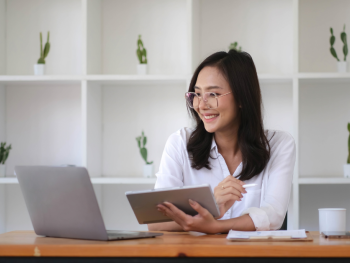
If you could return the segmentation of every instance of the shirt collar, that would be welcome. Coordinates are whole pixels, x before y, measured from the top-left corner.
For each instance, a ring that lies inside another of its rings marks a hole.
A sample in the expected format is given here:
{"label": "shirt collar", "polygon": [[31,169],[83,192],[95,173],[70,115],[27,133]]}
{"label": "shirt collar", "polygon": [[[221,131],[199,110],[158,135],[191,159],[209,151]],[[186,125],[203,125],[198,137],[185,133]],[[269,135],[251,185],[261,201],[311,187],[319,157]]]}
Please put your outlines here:
{"label": "shirt collar", "polygon": [[216,154],[218,154],[218,151],[216,142],[214,136],[212,137],[211,150],[210,148],[211,151],[215,150]]}

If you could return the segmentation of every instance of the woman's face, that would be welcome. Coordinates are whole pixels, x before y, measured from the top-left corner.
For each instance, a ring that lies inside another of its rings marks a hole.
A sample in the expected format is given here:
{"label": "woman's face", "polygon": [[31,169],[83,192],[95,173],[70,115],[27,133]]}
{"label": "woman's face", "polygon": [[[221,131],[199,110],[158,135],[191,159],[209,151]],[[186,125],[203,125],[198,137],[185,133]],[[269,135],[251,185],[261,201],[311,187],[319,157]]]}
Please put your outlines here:
{"label": "woman's face", "polygon": [[[218,100],[218,107],[214,109],[208,109],[207,105],[201,100],[199,108],[195,109],[202,120],[204,124],[206,130],[211,133],[222,132],[234,129],[239,123],[239,108],[235,101],[232,93],[216,99]],[[195,92],[202,97],[204,92],[212,92],[219,96],[227,93],[232,92],[229,84],[224,77],[216,67],[211,67],[207,66],[202,69],[199,74],[197,80],[195,87]]]}

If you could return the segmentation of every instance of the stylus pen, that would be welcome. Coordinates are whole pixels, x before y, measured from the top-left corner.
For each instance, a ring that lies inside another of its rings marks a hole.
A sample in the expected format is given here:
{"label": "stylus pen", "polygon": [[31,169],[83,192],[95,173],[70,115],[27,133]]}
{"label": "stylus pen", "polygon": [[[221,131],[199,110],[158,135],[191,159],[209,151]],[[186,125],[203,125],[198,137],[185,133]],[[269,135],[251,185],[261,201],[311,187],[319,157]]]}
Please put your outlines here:
{"label": "stylus pen", "polygon": [[256,184],[247,184],[243,185],[243,188],[248,188],[258,185]]}

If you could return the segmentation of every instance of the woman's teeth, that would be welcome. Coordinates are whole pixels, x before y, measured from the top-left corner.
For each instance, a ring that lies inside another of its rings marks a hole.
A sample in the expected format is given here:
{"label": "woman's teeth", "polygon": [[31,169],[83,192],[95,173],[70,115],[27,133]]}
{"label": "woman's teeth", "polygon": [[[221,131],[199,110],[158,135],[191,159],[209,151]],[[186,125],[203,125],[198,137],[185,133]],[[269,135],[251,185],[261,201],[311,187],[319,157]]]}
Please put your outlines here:
{"label": "woman's teeth", "polygon": [[205,119],[209,119],[219,116],[217,115],[212,115],[208,116],[204,116]]}

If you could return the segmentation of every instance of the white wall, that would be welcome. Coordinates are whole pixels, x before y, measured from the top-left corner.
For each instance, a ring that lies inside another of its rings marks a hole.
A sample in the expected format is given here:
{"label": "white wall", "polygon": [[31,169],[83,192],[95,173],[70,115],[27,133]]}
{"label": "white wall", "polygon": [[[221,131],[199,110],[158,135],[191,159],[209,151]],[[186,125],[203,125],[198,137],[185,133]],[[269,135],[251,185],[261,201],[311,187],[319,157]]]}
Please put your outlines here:
{"label": "white wall", "polygon": [[5,141],[6,139],[6,128],[5,130],[6,122],[6,89],[4,85],[2,84],[0,84],[0,141]]}
{"label": "white wall", "polygon": [[81,11],[81,0],[52,0],[48,1],[42,0],[11,0],[6,2],[7,6],[6,20],[6,55],[7,59],[6,68],[7,75],[33,75],[33,66],[40,57],[40,42],[39,33],[43,32],[43,47],[46,42],[47,35],[47,31],[50,31],[50,39],[51,47],[50,52],[46,60],[46,74],[81,74],[81,62],[82,58],[81,45],[82,38]]}
{"label": "white wall", "polygon": [[[344,23],[346,26],[346,30],[349,39],[350,19],[349,13],[350,9],[350,1],[346,0],[304,0],[299,2],[299,68],[300,72],[336,72],[337,70],[336,64],[337,60],[330,54],[330,44],[329,40],[331,36],[330,27],[333,27],[333,33],[336,38],[334,46],[339,59],[343,60],[344,58],[342,50],[343,44],[340,38],[340,34],[343,30]],[[347,59],[349,61],[349,55]]]}
{"label": "white wall", "polygon": [[293,104],[292,87],[291,83],[270,83],[266,84],[262,83],[261,86],[261,90],[263,102],[264,109],[263,113],[264,115],[264,121],[265,129],[281,130],[286,131],[293,135]]}
{"label": "white wall", "polygon": [[103,91],[103,161],[103,176],[118,176],[122,177],[135,176],[142,176],[142,171],[144,162],[140,154],[137,144],[136,137],[141,136],[142,129],[147,137],[148,161],[154,161],[155,172],[158,171],[160,160],[167,138],[173,133],[186,125],[188,121],[187,112],[185,103],[183,86],[175,85],[154,85],[150,86],[146,85],[139,86],[129,85],[131,86],[104,86]]}
{"label": "white wall", "polygon": [[185,74],[187,69],[187,59],[189,54],[187,50],[186,0],[150,0],[146,1],[140,0],[129,1],[123,0],[104,0],[102,8],[102,63],[103,67],[102,72],[105,74],[136,74],[136,64],[139,63],[136,55],[138,34],[141,34],[144,45],[147,51],[148,66],[150,74],[167,74],[174,75]]}
{"label": "white wall", "polygon": [[346,162],[348,152],[347,143],[349,133],[347,130],[347,123],[350,122],[350,105],[349,101],[350,95],[349,83],[329,83],[322,82],[318,83],[305,83],[301,85],[300,94],[300,136],[300,175],[305,177],[320,176],[343,176],[343,166]]}
{"label": "white wall", "polygon": [[300,185],[300,229],[305,229],[309,231],[319,231],[319,221],[318,208],[347,208],[346,215],[346,229],[349,230],[350,228],[350,185],[346,184],[347,185]]}
{"label": "white wall", "polygon": [[248,52],[253,57],[258,73],[274,73],[287,74],[292,72],[293,46],[293,40],[292,1],[268,0],[263,1],[257,0],[218,0],[214,1],[210,0],[204,0],[200,2],[200,20],[198,29],[200,32],[199,49],[199,60],[197,64],[205,58],[213,53],[221,50],[227,52],[229,44],[237,41],[244,51]]}
{"label": "white wall", "polygon": [[6,2],[5,0],[0,0],[0,75],[1,75],[5,74],[6,66],[6,55],[5,51],[6,43]]}
{"label": "white wall", "polygon": [[94,177],[98,177],[102,176],[102,162],[103,158],[102,145],[103,140],[102,136],[103,134],[102,117],[102,87],[97,84],[87,83],[87,97],[86,101],[87,105],[87,115],[86,130],[87,136],[86,140],[87,145],[86,158],[86,163],[88,171],[90,176]]}
{"label": "white wall", "polygon": [[7,141],[12,144],[13,148],[7,162],[7,175],[12,176],[15,165],[61,165],[68,164],[81,165],[81,136],[82,132],[81,121],[81,112],[80,87],[67,85],[61,86],[54,86],[38,85],[36,86],[11,86],[7,88],[6,97],[6,115],[7,123],[6,127]]}
{"label": "white wall", "polygon": [[86,12],[87,26],[86,31],[87,37],[86,35],[87,41],[86,43],[87,47],[87,68],[86,70],[88,74],[102,74],[102,2],[104,1],[88,0],[86,6],[87,10]]}

